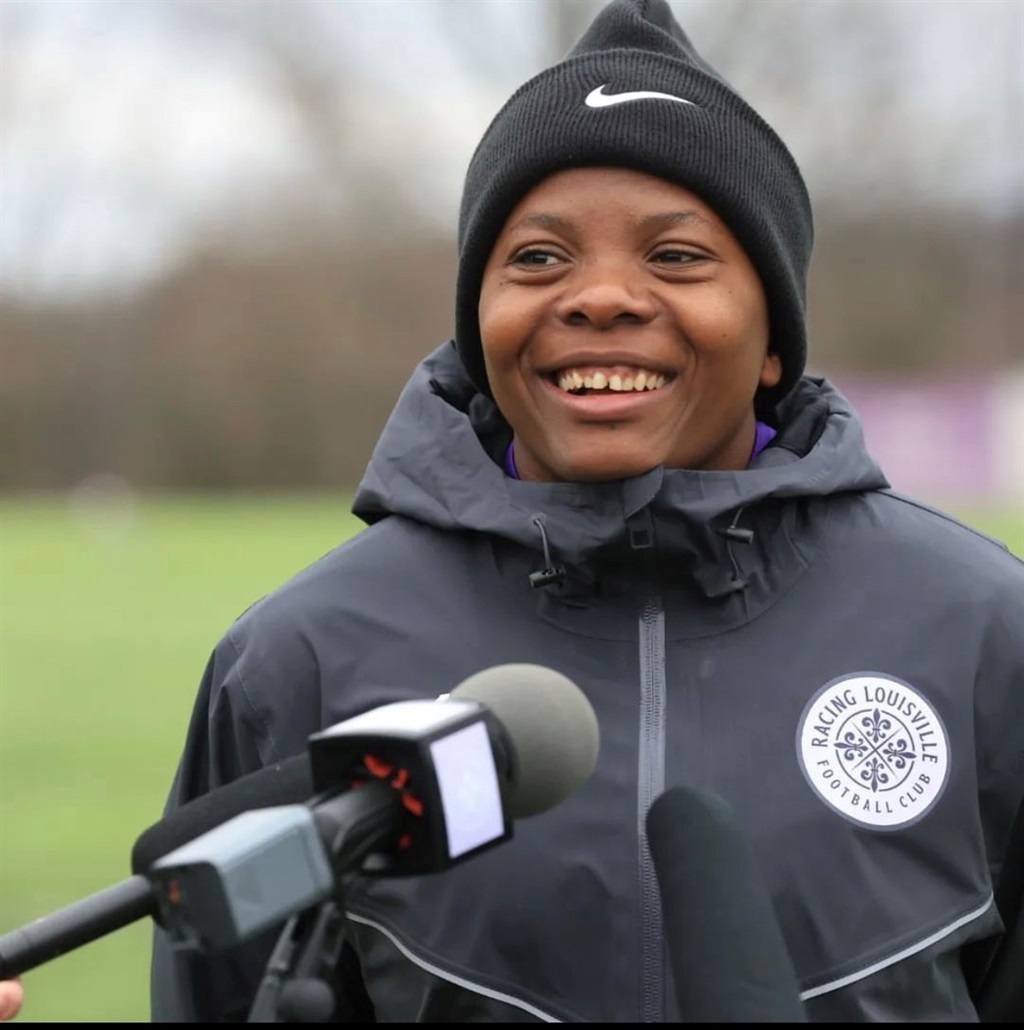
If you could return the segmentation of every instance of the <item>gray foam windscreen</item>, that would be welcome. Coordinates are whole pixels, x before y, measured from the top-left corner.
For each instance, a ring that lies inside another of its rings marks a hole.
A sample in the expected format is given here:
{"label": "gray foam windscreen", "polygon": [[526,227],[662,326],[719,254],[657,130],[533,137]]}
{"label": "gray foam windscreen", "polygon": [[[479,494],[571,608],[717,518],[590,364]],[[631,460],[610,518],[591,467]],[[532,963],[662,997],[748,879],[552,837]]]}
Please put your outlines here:
{"label": "gray foam windscreen", "polygon": [[514,819],[539,814],[567,798],[582,786],[595,767],[599,749],[599,727],[593,708],[581,689],[568,677],[549,668],[528,663],[510,663],[483,670],[466,679],[451,691],[450,697],[476,701],[488,707],[503,725],[516,750],[518,773],[509,802],[509,815]]}

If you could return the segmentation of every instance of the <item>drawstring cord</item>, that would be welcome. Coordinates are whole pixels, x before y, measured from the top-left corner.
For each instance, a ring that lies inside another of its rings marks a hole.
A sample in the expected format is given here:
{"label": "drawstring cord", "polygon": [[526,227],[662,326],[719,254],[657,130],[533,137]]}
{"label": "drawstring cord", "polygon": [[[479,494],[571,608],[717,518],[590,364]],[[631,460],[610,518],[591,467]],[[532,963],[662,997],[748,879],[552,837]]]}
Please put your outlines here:
{"label": "drawstring cord", "polygon": [[540,532],[543,550],[545,566],[542,570],[536,571],[529,575],[530,586],[536,589],[553,585],[559,585],[564,582],[566,575],[564,566],[553,561],[550,547],[543,521],[540,516],[535,515],[532,519],[532,523]]}
{"label": "drawstring cord", "polygon": [[718,530],[719,534],[726,539],[726,550],[729,557],[733,573],[732,590],[743,590],[748,584],[747,578],[742,575],[732,547],[733,543],[749,544],[753,542],[754,534],[752,530],[739,527],[738,522],[745,508],[741,507],[736,510],[733,520],[729,526]]}

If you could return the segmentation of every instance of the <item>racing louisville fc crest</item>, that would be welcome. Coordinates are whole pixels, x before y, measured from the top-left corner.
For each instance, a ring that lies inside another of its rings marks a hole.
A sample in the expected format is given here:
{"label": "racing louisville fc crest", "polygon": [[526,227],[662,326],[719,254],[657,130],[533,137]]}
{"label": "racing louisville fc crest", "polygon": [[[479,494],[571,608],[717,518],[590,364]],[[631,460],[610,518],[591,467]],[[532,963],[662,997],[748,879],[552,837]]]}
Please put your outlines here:
{"label": "racing louisville fc crest", "polygon": [[945,787],[949,770],[949,749],[947,733],[934,707],[911,685],[879,672],[846,675],[823,686],[805,707],[797,730],[797,751],[804,777],[818,796],[839,814],[858,824],[880,829],[893,829],[917,821],[934,805]]}

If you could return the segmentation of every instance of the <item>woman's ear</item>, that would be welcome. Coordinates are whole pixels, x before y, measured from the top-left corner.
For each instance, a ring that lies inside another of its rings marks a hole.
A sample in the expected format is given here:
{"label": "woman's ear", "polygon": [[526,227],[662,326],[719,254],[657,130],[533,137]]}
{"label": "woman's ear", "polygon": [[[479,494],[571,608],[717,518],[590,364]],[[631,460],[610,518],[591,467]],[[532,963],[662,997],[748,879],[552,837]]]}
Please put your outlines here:
{"label": "woman's ear", "polygon": [[782,375],[782,364],[781,357],[776,353],[768,351],[765,356],[759,379],[759,386],[768,388],[776,386],[780,382]]}

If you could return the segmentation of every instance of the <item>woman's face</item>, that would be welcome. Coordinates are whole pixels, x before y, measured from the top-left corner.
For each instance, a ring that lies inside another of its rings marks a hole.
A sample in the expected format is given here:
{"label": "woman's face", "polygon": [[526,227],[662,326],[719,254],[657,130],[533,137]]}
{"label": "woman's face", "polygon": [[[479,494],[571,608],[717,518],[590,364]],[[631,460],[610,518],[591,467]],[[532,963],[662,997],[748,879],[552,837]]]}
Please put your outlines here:
{"label": "woman's face", "polygon": [[774,386],[782,375],[779,357],[768,353],[768,311],[763,289],[749,258],[718,216],[696,196],[677,185],[633,170],[580,167],[552,175],[524,196],[507,220],[485,268],[479,304],[479,321],[488,378],[496,402],[514,431],[516,464],[521,478],[536,481],[591,481],[626,478],[659,466],[707,470],[743,469],[748,463],[755,437],[753,398],[759,385]]}

